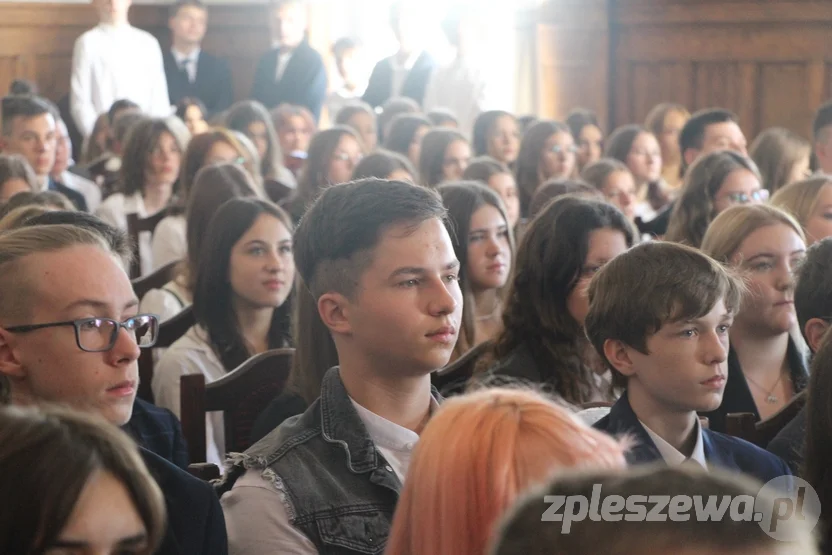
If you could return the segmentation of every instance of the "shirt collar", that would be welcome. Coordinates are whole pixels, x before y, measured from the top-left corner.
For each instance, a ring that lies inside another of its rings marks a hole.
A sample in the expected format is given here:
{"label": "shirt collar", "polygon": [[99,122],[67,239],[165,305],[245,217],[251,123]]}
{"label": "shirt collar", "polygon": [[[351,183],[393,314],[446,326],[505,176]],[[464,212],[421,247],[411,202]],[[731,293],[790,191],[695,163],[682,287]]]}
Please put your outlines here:
{"label": "shirt collar", "polygon": [[707,462],[705,458],[704,445],[700,423],[697,417],[695,422],[696,430],[696,442],[692,453],[690,457],[686,457],[674,447],[649,428],[646,424],[639,420],[639,422],[645,430],[655,445],[662,457],[669,466],[677,466],[682,464],[689,460],[693,461],[699,464],[702,468],[707,469]]}
{"label": "shirt collar", "polygon": [[394,69],[405,70],[410,71],[415,65],[415,64],[422,52],[421,51],[417,51],[410,54],[402,65],[399,61],[398,55],[393,55],[392,62]]}
{"label": "shirt collar", "polygon": [[[419,435],[413,431],[392,422],[372,412],[360,405],[350,397],[351,402],[365,426],[373,442],[376,446],[398,451],[408,452],[412,451],[419,439]],[[432,415],[438,408],[438,403],[436,399],[431,397],[430,411]]]}
{"label": "shirt collar", "polygon": [[186,61],[190,61],[197,62],[201,51],[201,47],[196,49],[188,55],[179,52],[173,48],[171,48],[171,52],[177,64],[180,65]]}

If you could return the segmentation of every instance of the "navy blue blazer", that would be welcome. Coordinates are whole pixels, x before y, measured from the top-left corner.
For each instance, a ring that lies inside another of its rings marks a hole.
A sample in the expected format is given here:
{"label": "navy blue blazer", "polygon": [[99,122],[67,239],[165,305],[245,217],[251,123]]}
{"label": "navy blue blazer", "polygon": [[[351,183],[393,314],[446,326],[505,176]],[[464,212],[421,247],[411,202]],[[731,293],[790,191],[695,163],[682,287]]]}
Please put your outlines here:
{"label": "navy blue blazer", "polygon": [[80,193],[49,177],[48,182],[47,190],[57,192],[65,196],[78,210],[86,212],[88,209],[84,196]]}
{"label": "navy blue blazer", "polygon": [[200,99],[205,105],[208,112],[207,117],[225,110],[233,104],[234,96],[232,75],[227,61],[204,51],[200,51],[197,61],[196,80],[192,83],[180,69],[170,49],[163,51],[164,68],[167,80],[170,102],[173,106],[186,97],[195,97]]}
{"label": "navy blue blazer", "polygon": [[270,109],[282,103],[304,106],[310,110],[316,121],[318,121],[327,90],[327,74],[321,55],[304,40],[294,51],[279,81],[276,78],[279,49],[272,49],[262,56],[257,65],[251,97],[260,102]]}
{"label": "navy blue blazer", "polygon": [[136,397],[134,404],[131,420],[121,428],[132,437],[138,445],[152,452],[186,471],[189,463],[187,446],[181,428],[180,422],[171,411],[157,407]]}
{"label": "navy blue blazer", "polygon": [[157,555],[227,555],[229,550],[224,516],[216,494],[211,485],[196,478],[146,449],[140,449],[140,453],[150,473],[154,477],[164,496],[167,513],[167,529]]}
{"label": "navy blue blazer", "polygon": [[[702,428],[703,445],[706,459],[709,464],[721,468],[750,475],[764,483],[779,476],[788,476],[792,474],[784,461],[770,453],[744,440]],[[609,414],[597,422],[593,427],[614,436],[630,435],[636,442],[626,455],[628,464],[635,465],[663,461],[661,454],[633,411],[626,393],[612,406]]]}
{"label": "navy blue blazer", "polygon": [[[393,57],[388,57],[378,62],[375,66],[370,77],[367,88],[362,99],[373,107],[381,106],[390,99],[393,93]],[[423,52],[417,59],[414,65],[409,72],[404,82],[399,96],[409,97],[422,105],[428,83],[432,73],[436,66],[436,61],[428,53]]]}

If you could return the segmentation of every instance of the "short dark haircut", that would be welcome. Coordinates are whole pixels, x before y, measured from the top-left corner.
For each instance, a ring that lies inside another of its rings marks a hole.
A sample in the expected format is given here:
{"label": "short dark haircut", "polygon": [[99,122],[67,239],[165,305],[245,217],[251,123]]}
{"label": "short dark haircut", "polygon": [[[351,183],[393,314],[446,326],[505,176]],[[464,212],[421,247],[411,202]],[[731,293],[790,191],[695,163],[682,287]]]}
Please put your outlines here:
{"label": "short dark haircut", "polygon": [[178,0],[169,8],[169,16],[173,17],[177,16],[180,10],[185,7],[193,7],[198,8],[204,11],[208,11],[206,5],[200,0]]}
{"label": "short dark haircut", "polygon": [[433,217],[445,221],[446,211],[439,196],[433,191],[404,182],[375,179],[364,179],[327,188],[303,217],[295,235],[295,261],[297,270],[316,298],[325,293],[334,291],[349,297],[353,295],[363,273],[372,260],[372,252],[386,229],[397,224],[406,224],[413,229]]}
{"label": "short dark haircut", "polygon": [[107,113],[107,117],[109,125],[112,126],[119,113],[126,110],[140,110],[140,106],[132,100],[126,99],[118,99],[110,107]]}
{"label": "short dark haircut", "polygon": [[20,118],[28,119],[45,114],[49,114],[57,119],[57,111],[52,103],[42,98],[31,95],[11,95],[2,98],[1,102],[2,106],[0,117],[2,120],[2,135],[7,136],[11,133],[13,120]]}
{"label": "short dark haircut", "polygon": [[813,140],[817,142],[822,138],[820,136],[823,130],[832,125],[832,101],[829,101],[818,108],[814,118],[812,127],[813,131]]}
{"label": "short dark haircut", "polygon": [[346,52],[359,48],[362,46],[361,40],[355,37],[343,37],[337,40],[336,40],[332,47],[332,54],[338,62],[342,59]]}
{"label": "short dark haircut", "polygon": [[371,154],[363,158],[355,168],[352,175],[353,180],[369,178],[387,179],[389,175],[396,171],[406,171],[415,179],[416,172],[409,160],[403,155],[399,153],[383,149],[379,149]]}
{"label": "short dark haircut", "polygon": [[626,378],[620,374],[605,356],[604,345],[607,340],[618,340],[644,354],[648,354],[647,339],[665,325],[683,320],[700,318],[708,314],[721,299],[727,311],[736,314],[744,289],[741,279],[720,264],[696,249],[683,245],[667,242],[648,242],[639,245],[616,257],[607,264],[593,277],[588,290],[590,307],[584,323],[587,336],[600,356],[612,371],[613,385],[626,388]]}
{"label": "short dark haircut", "polygon": [[197,107],[205,120],[208,116],[208,112],[206,106],[199,98],[190,96],[182,98],[178,103],[177,102],[175,115],[181,119],[184,123],[186,117],[187,111],[190,107]]}
{"label": "short dark haircut", "polygon": [[807,250],[806,255],[799,268],[796,287],[794,294],[794,302],[801,333],[805,333],[805,325],[810,320],[816,318],[832,322],[832,236],[815,243]]}
{"label": "short dark haircut", "polygon": [[517,502],[495,534],[495,544],[489,555],[606,555],[678,553],[734,554],[739,553],[777,553],[781,555],[818,555],[815,540],[807,525],[812,519],[789,518],[778,524],[777,533],[788,537],[790,542],[783,542],[768,534],[769,529],[753,519],[722,518],[706,524],[696,518],[681,520],[662,518],[623,522],[592,517],[573,520],[568,531],[558,522],[547,522],[540,517],[550,505],[549,500],[582,496],[595,502],[595,495],[602,490],[604,508],[607,500],[616,497],[628,503],[641,497],[645,503],[656,498],[672,499],[681,496],[703,499],[733,499],[750,498],[759,514],[774,514],[778,501],[754,479],[717,469],[704,470],[682,466],[647,465],[625,470],[573,470],[560,473],[547,485],[533,489]]}
{"label": "short dark haircut", "polygon": [[[235,198],[223,204],[212,218],[204,240],[193,293],[193,311],[196,321],[205,328],[210,344],[225,369],[231,371],[256,353],[250,352],[242,333],[233,302],[234,296],[229,278],[231,263],[231,253],[234,246],[261,215],[271,215],[280,221],[291,234],[292,226],[290,218],[281,208],[271,202],[252,198]],[[274,310],[268,334],[268,349],[286,348],[290,343],[292,293],[282,305]]]}
{"label": "short dark haircut", "polygon": [[9,95],[37,95],[39,92],[37,84],[26,79],[17,78],[12,81],[9,88]]}
{"label": "short dark haircut", "polygon": [[693,114],[685,124],[679,135],[679,139],[680,151],[683,157],[686,150],[691,149],[702,149],[707,127],[714,124],[730,122],[738,123],[739,120],[736,114],[728,110],[719,108],[710,108],[701,110]]}

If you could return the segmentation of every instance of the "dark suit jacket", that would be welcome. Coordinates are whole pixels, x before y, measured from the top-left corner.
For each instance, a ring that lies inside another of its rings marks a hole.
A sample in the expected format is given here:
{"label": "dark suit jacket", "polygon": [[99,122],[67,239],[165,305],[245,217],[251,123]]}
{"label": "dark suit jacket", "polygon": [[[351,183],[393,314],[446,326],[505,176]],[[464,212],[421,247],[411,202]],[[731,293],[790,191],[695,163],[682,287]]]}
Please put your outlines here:
{"label": "dark suit jacket", "polygon": [[122,429],[126,432],[142,447],[156,454],[186,471],[189,463],[187,447],[183,435],[180,422],[171,411],[157,407],[140,399],[136,398],[131,419]]}
{"label": "dark suit jacket", "polygon": [[[700,414],[709,418],[709,429],[721,432],[725,431],[726,414],[747,412],[756,415],[756,420],[760,421],[760,415],[748,384],[745,378],[735,351],[730,349],[728,357],[728,374],[722,402],[719,408],[714,411]],[[794,342],[790,340],[787,355],[789,365],[791,372],[791,378],[796,394],[806,387],[808,380],[808,371],[806,365],[806,361]]]}
{"label": "dark suit jacket", "polygon": [[274,48],[263,55],[257,65],[251,97],[260,102],[270,109],[282,103],[305,106],[311,111],[316,121],[319,119],[327,88],[327,74],[321,55],[309,45],[307,41],[303,41],[294,51],[279,81],[275,81],[276,76],[279,50]]}
{"label": "dark suit jacket", "polygon": [[808,415],[806,406],[804,406],[791,422],[788,423],[771,441],[767,447],[768,451],[781,458],[786,462],[795,474],[799,474],[804,460],[804,454],[805,446]]}
{"label": "dark suit jacket", "polygon": [[[746,441],[702,428],[702,434],[705,457],[709,465],[732,471],[738,471],[756,478],[764,483],[776,477],[792,475],[789,468],[782,460],[768,452]],[[637,443],[626,455],[627,461],[630,465],[644,464],[663,460],[659,451],[633,411],[626,393],[613,405],[609,414],[597,422],[593,427],[614,436],[631,435]]]}
{"label": "dark suit jacket", "polygon": [[48,183],[47,189],[51,191],[57,192],[63,195],[79,210],[84,211],[88,211],[86,200],[82,194],[66,186],[50,177]]}
{"label": "dark suit jacket", "polygon": [[[370,77],[368,86],[362,99],[373,107],[381,106],[393,95],[393,56],[382,60],[376,64]],[[428,83],[431,75],[436,66],[436,62],[428,53],[423,52],[417,59],[404,81],[400,95],[411,98],[421,105],[423,101]]]}
{"label": "dark suit jacket", "polygon": [[224,516],[217,497],[211,485],[196,478],[153,453],[144,449],[139,449],[143,460],[163,493],[166,505],[168,526],[161,546],[156,555],[228,555],[228,544]]}
{"label": "dark suit jacket", "polygon": [[171,104],[175,105],[185,97],[197,97],[204,103],[208,111],[207,117],[227,109],[233,102],[234,98],[232,77],[228,63],[223,59],[201,50],[197,62],[196,79],[192,84],[181,71],[170,49],[163,51],[164,66],[168,85],[168,90]]}

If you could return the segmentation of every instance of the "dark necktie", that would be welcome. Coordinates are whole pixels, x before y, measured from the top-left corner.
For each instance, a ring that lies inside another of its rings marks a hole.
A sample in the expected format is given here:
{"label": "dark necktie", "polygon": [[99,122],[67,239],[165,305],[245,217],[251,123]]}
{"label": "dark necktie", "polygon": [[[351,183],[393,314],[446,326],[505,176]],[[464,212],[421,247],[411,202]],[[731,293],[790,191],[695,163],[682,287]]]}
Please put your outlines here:
{"label": "dark necktie", "polygon": [[180,64],[180,72],[185,80],[189,83],[191,83],[191,80],[189,70],[190,66],[192,63],[192,59],[188,58],[183,60]]}

